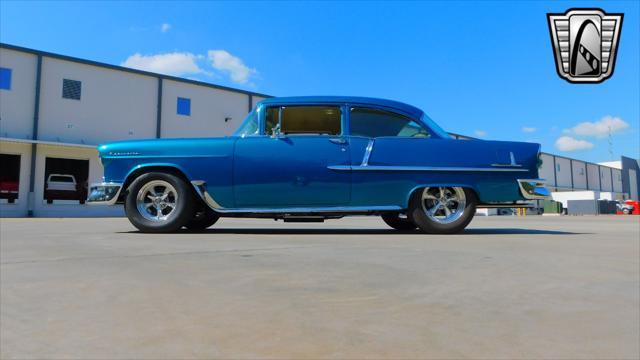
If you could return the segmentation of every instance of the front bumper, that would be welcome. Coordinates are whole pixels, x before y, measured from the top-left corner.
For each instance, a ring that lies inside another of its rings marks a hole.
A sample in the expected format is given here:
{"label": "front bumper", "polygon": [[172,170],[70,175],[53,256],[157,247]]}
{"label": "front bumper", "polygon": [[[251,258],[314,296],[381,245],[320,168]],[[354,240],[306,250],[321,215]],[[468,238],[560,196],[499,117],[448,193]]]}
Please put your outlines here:
{"label": "front bumper", "polygon": [[122,188],[122,184],[118,183],[95,183],[90,185],[88,198],[86,203],[93,205],[114,205],[117,201]]}
{"label": "front bumper", "polygon": [[550,191],[546,188],[544,179],[517,179],[521,194],[525,199],[532,200],[542,200],[550,198]]}

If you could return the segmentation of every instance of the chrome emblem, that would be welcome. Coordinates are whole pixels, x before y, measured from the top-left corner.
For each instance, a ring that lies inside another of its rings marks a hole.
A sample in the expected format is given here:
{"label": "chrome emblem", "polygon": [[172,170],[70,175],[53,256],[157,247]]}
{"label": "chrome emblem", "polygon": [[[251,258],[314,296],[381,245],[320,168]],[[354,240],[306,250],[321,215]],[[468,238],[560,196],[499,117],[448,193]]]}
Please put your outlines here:
{"label": "chrome emblem", "polygon": [[598,83],[608,79],[613,73],[624,13],[606,14],[602,9],[571,9],[563,14],[547,14],[551,39],[554,53],[557,72],[559,76],[572,83]]}

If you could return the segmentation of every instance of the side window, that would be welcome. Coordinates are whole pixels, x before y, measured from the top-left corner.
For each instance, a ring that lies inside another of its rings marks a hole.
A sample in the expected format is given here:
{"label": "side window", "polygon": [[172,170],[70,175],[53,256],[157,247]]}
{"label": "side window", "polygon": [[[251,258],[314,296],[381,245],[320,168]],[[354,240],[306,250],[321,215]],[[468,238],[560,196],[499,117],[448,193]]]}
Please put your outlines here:
{"label": "side window", "polygon": [[289,107],[273,107],[267,109],[265,121],[265,130],[267,134],[271,133],[273,128],[281,121],[281,127],[280,132],[284,134],[312,134],[337,135],[341,133],[341,111],[339,106],[291,106]]}
{"label": "side window", "polygon": [[184,98],[178,97],[177,100],[177,114],[180,115],[186,116],[190,116],[191,112],[191,102],[189,98]]}
{"label": "side window", "polygon": [[356,107],[351,109],[350,114],[350,134],[356,136],[361,136],[373,138],[387,136],[412,137],[430,137],[429,133],[420,124],[405,116],[391,112],[377,109]]}

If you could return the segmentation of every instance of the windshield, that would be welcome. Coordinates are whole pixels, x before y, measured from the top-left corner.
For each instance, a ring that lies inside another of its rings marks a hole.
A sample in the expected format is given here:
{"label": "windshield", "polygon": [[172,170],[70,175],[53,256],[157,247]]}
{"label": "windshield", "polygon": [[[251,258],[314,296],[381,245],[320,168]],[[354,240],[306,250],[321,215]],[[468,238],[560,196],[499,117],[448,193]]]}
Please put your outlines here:
{"label": "windshield", "polygon": [[259,120],[257,112],[256,113],[255,109],[249,113],[240,126],[233,135],[238,136],[244,136],[255,135],[259,134]]}

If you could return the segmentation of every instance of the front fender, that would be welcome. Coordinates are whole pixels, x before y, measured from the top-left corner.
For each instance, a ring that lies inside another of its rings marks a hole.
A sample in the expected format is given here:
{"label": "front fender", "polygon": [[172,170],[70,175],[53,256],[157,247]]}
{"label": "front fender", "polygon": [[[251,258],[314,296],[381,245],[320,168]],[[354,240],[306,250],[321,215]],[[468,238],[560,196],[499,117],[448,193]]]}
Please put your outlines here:
{"label": "front fender", "polygon": [[135,177],[135,174],[144,173],[148,171],[144,171],[152,168],[167,169],[172,169],[182,174],[189,182],[192,179],[188,171],[182,166],[176,163],[166,162],[154,162],[150,163],[146,163],[137,165],[130,169],[127,173],[122,182],[125,184],[125,190]]}

